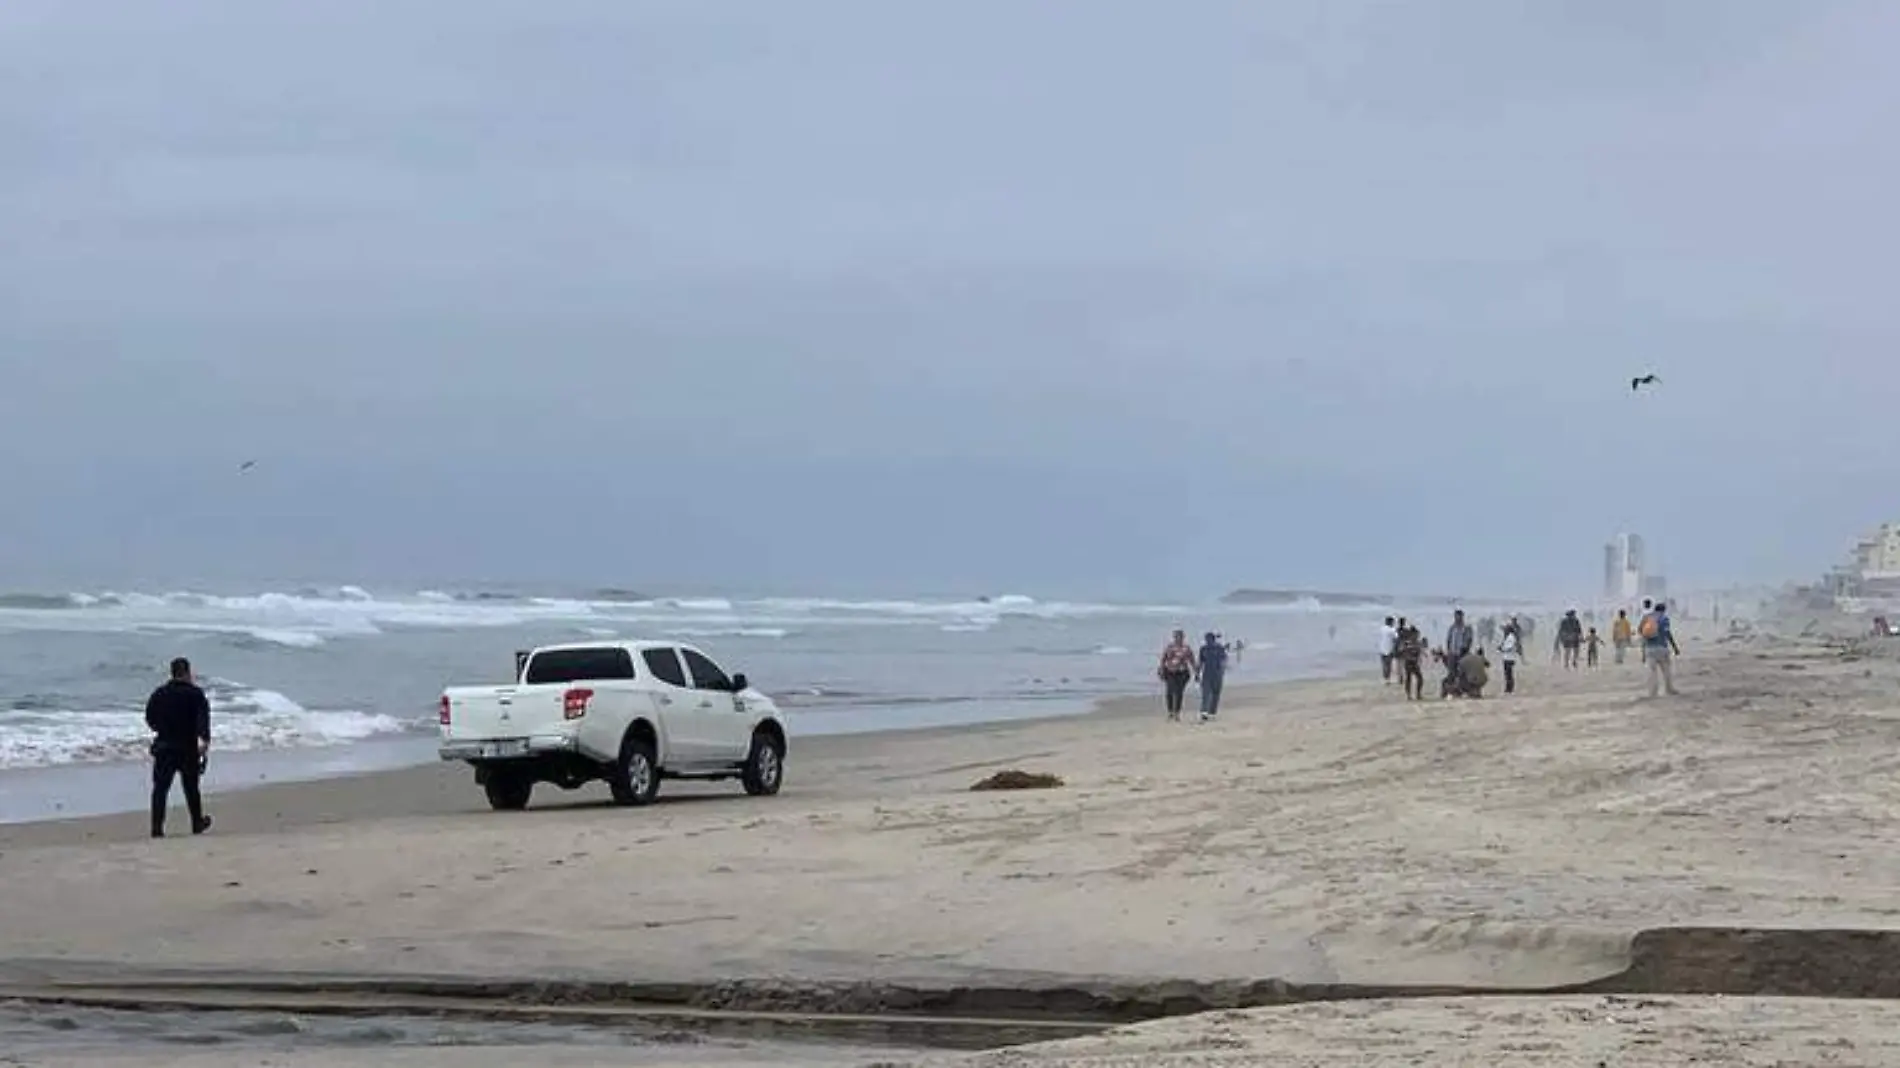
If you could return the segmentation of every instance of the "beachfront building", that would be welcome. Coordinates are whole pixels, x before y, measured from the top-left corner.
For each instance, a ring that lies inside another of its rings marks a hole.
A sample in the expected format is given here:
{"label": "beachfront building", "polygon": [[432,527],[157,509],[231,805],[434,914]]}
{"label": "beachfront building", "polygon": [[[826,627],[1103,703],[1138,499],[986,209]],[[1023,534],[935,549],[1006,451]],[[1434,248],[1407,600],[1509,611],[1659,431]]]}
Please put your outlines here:
{"label": "beachfront building", "polygon": [[1871,534],[1860,539],[1854,550],[1854,562],[1858,571],[1866,578],[1885,577],[1900,578],[1900,523],[1884,523]]}
{"label": "beachfront building", "polygon": [[1857,540],[1847,560],[1829,573],[1826,585],[1843,604],[1851,604],[1856,609],[1865,607],[1864,602],[1871,600],[1886,604],[1900,603],[1900,522],[1888,522]]}
{"label": "beachfront building", "polygon": [[1628,602],[1644,594],[1644,563],[1645,547],[1641,535],[1623,533],[1604,546],[1603,597],[1610,602]]}

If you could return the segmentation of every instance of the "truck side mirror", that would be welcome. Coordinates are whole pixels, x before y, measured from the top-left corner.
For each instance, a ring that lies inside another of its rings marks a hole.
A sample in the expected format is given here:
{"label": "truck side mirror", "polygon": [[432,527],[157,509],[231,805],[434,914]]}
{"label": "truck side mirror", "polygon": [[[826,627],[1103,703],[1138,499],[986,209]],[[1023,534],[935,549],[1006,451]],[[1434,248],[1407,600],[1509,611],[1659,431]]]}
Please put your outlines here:
{"label": "truck side mirror", "polygon": [[730,683],[732,688],[732,692],[737,693],[743,692],[749,688],[749,682],[745,673],[737,673],[731,678]]}

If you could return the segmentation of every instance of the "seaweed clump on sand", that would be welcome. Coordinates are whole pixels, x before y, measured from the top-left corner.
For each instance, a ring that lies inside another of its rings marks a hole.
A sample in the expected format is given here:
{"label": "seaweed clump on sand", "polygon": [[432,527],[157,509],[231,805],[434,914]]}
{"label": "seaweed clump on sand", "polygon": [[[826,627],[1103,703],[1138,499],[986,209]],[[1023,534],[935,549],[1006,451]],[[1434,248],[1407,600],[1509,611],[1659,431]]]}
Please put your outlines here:
{"label": "seaweed clump on sand", "polygon": [[1064,781],[1058,776],[1046,773],[1035,773],[1012,769],[998,772],[979,781],[969,788],[973,791],[1045,789],[1063,787]]}

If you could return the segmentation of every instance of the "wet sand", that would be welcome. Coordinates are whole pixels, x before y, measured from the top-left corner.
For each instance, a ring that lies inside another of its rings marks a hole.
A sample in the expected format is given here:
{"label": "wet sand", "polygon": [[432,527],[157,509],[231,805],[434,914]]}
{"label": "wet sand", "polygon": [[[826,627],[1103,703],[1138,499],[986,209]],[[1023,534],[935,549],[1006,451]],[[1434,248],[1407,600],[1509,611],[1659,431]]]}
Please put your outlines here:
{"label": "wet sand", "polygon": [[[1900,1011],[1893,1004],[1812,999],[1564,997],[1374,1001],[1211,1013],[1119,1029],[1100,1036],[979,1054],[913,1054],[832,1047],[598,1047],[555,1045],[354,1050],[163,1050],[164,1063],[179,1068],[348,1068],[368,1061],[391,1068],[511,1068],[522,1063],[561,1068],[770,1068],[780,1065],[880,1068],[1216,1068],[1270,1064],[1280,1068],[1405,1068],[1443,1064],[1529,1068],[1679,1068],[1760,1068],[1825,1065],[1835,1068],[1886,1068],[1900,1062]],[[28,1063],[43,1068],[152,1063],[153,1048],[34,1055]]]}
{"label": "wet sand", "polygon": [[1900,1063],[1900,1008],[1891,1003],[1805,999],[1656,997],[1566,997],[1533,999],[1505,998],[1353,1002],[1205,1014],[1124,1029],[1100,1036],[1010,1051],[918,1062],[936,1068],[1208,1068],[1267,1064],[1278,1068],[1411,1068],[1422,1065],[1508,1066],[1512,1068],[1786,1068],[1825,1065],[1835,1068],[1883,1068]]}

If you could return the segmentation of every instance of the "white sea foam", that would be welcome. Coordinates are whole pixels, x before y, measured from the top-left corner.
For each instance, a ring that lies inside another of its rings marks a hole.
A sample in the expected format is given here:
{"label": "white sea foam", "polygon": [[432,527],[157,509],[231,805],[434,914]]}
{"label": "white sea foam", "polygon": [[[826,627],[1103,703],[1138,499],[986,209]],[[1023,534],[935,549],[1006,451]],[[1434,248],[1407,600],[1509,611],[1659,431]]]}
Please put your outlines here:
{"label": "white sea foam", "polygon": [[322,635],[310,631],[258,628],[248,631],[249,636],[257,641],[294,648],[315,648],[325,644],[326,639]]}
{"label": "white sea foam", "polygon": [[[208,680],[206,689],[212,703],[214,751],[233,751],[341,745],[405,731],[406,725],[394,717],[346,710],[309,710],[278,691],[250,687],[220,679]],[[151,737],[139,709],[40,709],[0,713],[0,768],[144,759]]]}
{"label": "white sea foam", "polygon": [[681,610],[703,612],[729,612],[733,610],[732,602],[722,598],[672,598],[659,603]]}
{"label": "white sea foam", "polygon": [[667,634],[674,637],[689,638],[733,637],[772,639],[784,639],[792,632],[784,628],[770,627],[674,627],[667,630]]}

